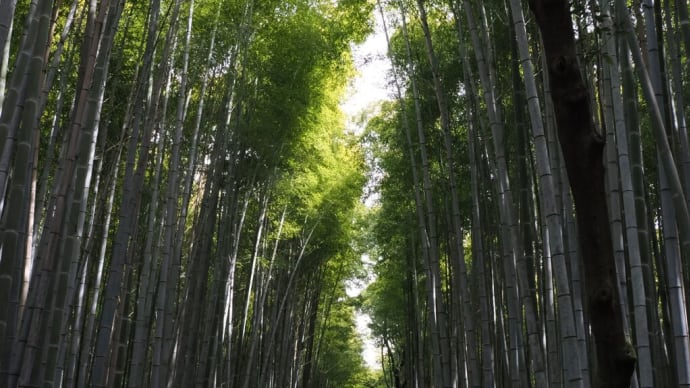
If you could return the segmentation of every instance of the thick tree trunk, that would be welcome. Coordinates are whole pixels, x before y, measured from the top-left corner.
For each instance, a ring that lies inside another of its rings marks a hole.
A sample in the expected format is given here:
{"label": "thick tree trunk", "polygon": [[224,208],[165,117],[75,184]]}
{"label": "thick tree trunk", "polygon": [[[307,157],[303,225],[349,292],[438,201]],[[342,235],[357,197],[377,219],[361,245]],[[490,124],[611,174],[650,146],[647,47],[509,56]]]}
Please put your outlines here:
{"label": "thick tree trunk", "polygon": [[[565,256],[565,247],[562,228],[563,222],[562,214],[559,210],[556,185],[555,186],[549,154],[555,151],[548,149],[537,91],[537,87],[531,63],[527,41],[527,34],[521,4],[516,0],[512,0],[511,7],[517,42],[517,47],[524,76],[525,90],[533,136],[536,160],[536,172],[539,178],[539,198],[545,223],[545,234],[543,243],[553,264],[557,290],[557,302],[562,351],[564,376],[568,386],[585,386],[580,365],[583,358],[579,351],[577,340],[576,322],[568,277],[568,269]],[[546,385],[546,376],[542,376],[543,380],[541,387]],[[531,358],[536,362],[537,357],[531,353]],[[541,383],[537,378],[537,387]]]}
{"label": "thick tree trunk", "polygon": [[612,237],[609,228],[605,186],[605,171],[603,160],[604,139],[596,130],[593,119],[586,85],[581,77],[576,55],[574,36],[568,1],[550,1],[530,0],[530,6],[535,15],[542,35],[559,135],[576,209],[580,245],[585,272],[585,288],[588,312],[596,347],[596,374],[594,385],[598,387],[628,387],[636,359],[632,346],[627,342],[620,308],[615,266],[612,248]]}

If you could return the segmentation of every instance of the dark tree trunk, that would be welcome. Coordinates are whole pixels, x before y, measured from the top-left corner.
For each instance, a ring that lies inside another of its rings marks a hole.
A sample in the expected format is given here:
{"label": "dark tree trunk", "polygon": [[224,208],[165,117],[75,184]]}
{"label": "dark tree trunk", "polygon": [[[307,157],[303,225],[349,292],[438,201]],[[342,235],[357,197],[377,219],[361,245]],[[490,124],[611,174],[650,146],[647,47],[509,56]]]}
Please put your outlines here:
{"label": "dark tree trunk", "polygon": [[596,130],[592,115],[587,87],[582,78],[577,60],[569,0],[530,0],[530,5],[541,31],[551,87],[560,143],[562,148],[575,204],[581,252],[585,270],[585,289],[588,313],[596,347],[595,375],[594,387],[629,387],[636,360],[633,347],[626,340],[619,300],[605,189],[605,167],[603,161],[604,139]]}

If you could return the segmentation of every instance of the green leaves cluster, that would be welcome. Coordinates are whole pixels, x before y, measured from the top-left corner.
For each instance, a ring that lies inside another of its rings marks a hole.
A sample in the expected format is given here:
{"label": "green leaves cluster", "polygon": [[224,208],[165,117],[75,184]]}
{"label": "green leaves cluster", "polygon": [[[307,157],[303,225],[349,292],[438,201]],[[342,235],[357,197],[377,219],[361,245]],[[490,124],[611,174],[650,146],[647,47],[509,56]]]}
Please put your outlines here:
{"label": "green leaves cluster", "polygon": [[[147,2],[112,2],[123,6],[109,61],[102,106],[97,103],[98,135],[93,140],[95,155],[79,154],[79,162],[95,163],[92,181],[68,191],[88,199],[88,204],[73,210],[87,224],[82,252],[74,248],[70,255],[72,290],[77,288],[77,275],[96,280],[83,281],[78,303],[71,299],[55,309],[80,311],[65,315],[64,330],[77,330],[73,317],[85,317],[87,309],[103,316],[105,330],[122,333],[122,337],[100,335],[98,352],[120,355],[121,380],[143,383],[146,375],[172,385],[208,378],[254,382],[274,376],[306,374],[302,364],[314,365],[311,379],[340,387],[362,386],[369,377],[361,358],[361,344],[354,330],[354,310],[344,292],[346,279],[361,274],[360,247],[356,242],[362,214],[360,199],[365,180],[365,167],[358,139],[347,132],[339,105],[353,71],[350,44],[362,41],[372,29],[372,0],[317,1],[313,0],[264,1],[244,0],[187,1],[165,0]],[[74,179],[60,176],[60,158],[68,158],[71,135],[70,113],[80,91],[75,85],[85,72],[78,68],[80,50],[99,46],[88,41],[84,27],[89,12],[105,16],[108,2],[57,2],[54,9],[53,39],[45,54],[49,61],[56,57],[55,82],[46,86],[47,102],[36,153],[43,176],[36,186],[49,198],[53,187],[68,187]],[[279,367],[300,369],[292,371],[277,370],[279,354],[270,359],[260,347],[304,331],[308,326],[314,334],[309,343],[294,340],[299,363]],[[151,372],[154,348],[159,353],[175,348],[192,350],[163,368],[182,372]],[[28,3],[21,2],[16,12],[10,57],[11,64],[22,35],[20,20],[28,14]],[[36,207],[36,230],[41,230],[49,212],[40,198],[26,207]],[[76,7],[74,24],[61,41],[61,29],[68,25],[71,4]],[[218,335],[214,350],[197,344],[199,338],[208,339]],[[206,336],[187,336],[187,327],[203,326]],[[106,363],[99,355],[98,379],[116,375],[104,371]],[[140,349],[136,365],[123,367],[133,349]],[[84,352],[92,350],[95,331],[85,336]],[[251,363],[237,355],[248,349],[254,345]],[[187,18],[192,8],[190,42],[187,49]],[[68,343],[50,343],[51,350],[67,349]],[[212,358],[218,370],[198,366]],[[82,361],[94,359],[92,353],[71,356]],[[183,333],[162,339],[163,325],[166,333]],[[42,354],[39,344],[36,359],[53,357]],[[38,300],[38,304],[52,307],[50,301]],[[189,55],[188,72],[183,60]],[[33,256],[17,262],[33,262]]]}

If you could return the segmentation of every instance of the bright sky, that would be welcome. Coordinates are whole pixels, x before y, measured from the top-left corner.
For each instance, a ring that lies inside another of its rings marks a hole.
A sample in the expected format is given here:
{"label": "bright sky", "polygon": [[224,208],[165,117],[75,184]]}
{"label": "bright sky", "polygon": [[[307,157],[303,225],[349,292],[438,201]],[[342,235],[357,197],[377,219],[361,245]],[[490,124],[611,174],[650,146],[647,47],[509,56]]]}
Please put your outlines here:
{"label": "bright sky", "polygon": [[[360,133],[364,129],[359,126],[361,122],[360,118],[364,114],[368,116],[367,112],[375,112],[380,101],[390,99],[390,93],[387,89],[387,74],[390,68],[390,61],[386,58],[387,46],[381,22],[377,17],[375,32],[363,44],[353,47],[353,56],[359,75],[351,82],[347,97],[341,106],[348,119],[348,129],[356,133]],[[356,322],[357,330],[364,343],[363,356],[368,366],[373,369],[381,369],[380,358],[380,351],[374,343],[368,326],[371,321],[369,315],[356,311]],[[349,296],[357,296],[367,284],[350,284],[347,291]],[[363,256],[362,260],[366,262],[369,258]]]}
{"label": "bright sky", "polygon": [[364,43],[353,47],[353,58],[359,74],[351,83],[345,100],[342,105],[343,112],[348,116],[348,128],[358,133],[363,128],[356,128],[362,114],[369,110],[375,109],[381,100],[390,99],[390,93],[387,89],[387,74],[390,68],[390,62],[386,57],[387,47],[382,25],[377,17],[375,31]]}
{"label": "bright sky", "polygon": [[[381,369],[380,356],[380,350],[375,344],[373,340],[371,331],[368,326],[371,322],[371,318],[368,314],[364,314],[357,309],[355,316],[356,329],[363,342],[363,348],[362,355],[368,367],[372,369]],[[355,297],[359,295],[369,283],[375,280],[370,271],[366,285],[359,282],[347,282],[346,293],[351,297]],[[365,268],[370,268],[373,263],[368,255],[363,255],[361,260],[364,262]]]}

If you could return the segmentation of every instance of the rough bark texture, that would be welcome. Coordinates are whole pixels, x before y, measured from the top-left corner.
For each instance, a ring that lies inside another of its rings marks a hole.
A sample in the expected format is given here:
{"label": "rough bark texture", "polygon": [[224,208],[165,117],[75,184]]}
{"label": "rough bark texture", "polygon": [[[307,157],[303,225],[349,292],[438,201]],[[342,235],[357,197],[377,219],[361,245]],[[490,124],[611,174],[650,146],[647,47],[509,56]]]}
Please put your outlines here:
{"label": "rough bark texture", "polygon": [[629,387],[636,360],[632,346],[627,342],[619,302],[619,298],[606,199],[605,182],[605,167],[603,163],[604,138],[596,131],[592,115],[587,87],[582,78],[578,65],[569,2],[553,0],[530,0],[530,6],[535,15],[541,32],[551,85],[560,143],[562,148],[575,205],[582,258],[585,270],[585,289],[588,313],[595,341],[596,353],[594,387]]}

